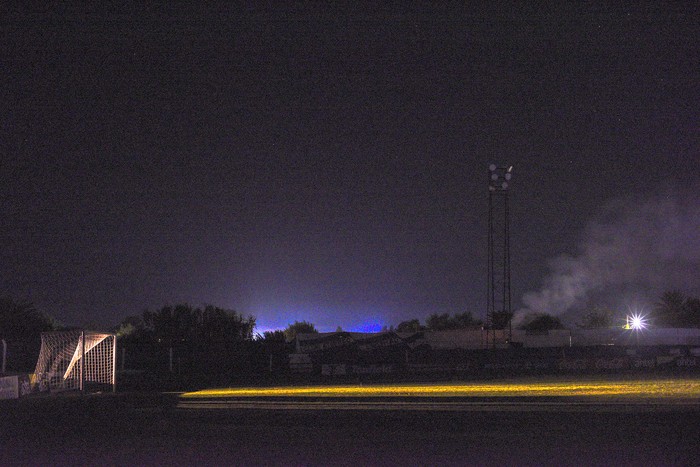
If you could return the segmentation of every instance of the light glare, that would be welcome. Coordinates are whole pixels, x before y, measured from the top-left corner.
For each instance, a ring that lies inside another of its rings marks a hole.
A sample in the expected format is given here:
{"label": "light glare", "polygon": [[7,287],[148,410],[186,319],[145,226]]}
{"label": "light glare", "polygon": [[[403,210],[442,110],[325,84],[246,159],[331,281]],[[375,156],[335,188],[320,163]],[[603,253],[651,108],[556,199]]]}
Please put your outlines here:
{"label": "light glare", "polygon": [[635,330],[641,330],[646,329],[647,325],[646,319],[642,314],[635,313],[627,316],[627,324],[625,328]]}

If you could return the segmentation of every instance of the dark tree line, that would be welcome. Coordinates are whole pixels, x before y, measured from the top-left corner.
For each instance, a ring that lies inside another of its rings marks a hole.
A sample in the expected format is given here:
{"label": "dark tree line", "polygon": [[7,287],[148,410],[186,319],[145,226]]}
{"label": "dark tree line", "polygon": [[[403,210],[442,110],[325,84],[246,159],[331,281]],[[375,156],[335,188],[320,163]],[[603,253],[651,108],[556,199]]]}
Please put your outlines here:
{"label": "dark tree line", "polygon": [[296,321],[293,323],[288,325],[284,331],[276,331],[278,332],[282,332],[287,342],[294,340],[297,334],[310,333],[314,334],[319,333],[315,327],[312,323],[305,321]]}
{"label": "dark tree line", "polygon": [[194,307],[185,303],[172,306],[166,306],[154,311],[146,310],[139,316],[131,316],[122,321],[117,330],[119,345],[123,350],[118,363],[121,368],[138,371],[144,380],[137,381],[140,386],[150,382],[159,385],[165,380],[172,380],[174,385],[185,386],[206,383],[217,384],[253,373],[255,365],[264,365],[264,358],[259,356],[253,339],[255,322],[253,317],[245,317],[234,311],[212,306]]}
{"label": "dark tree line", "polygon": [[37,361],[41,343],[40,333],[60,329],[61,325],[49,315],[36,309],[32,303],[26,300],[16,300],[8,296],[0,296],[0,339],[5,339],[7,346],[7,371],[24,372],[33,371]]}
{"label": "dark tree line", "polygon": [[131,336],[144,338],[170,345],[176,345],[183,342],[205,342],[209,344],[239,342],[252,340],[255,321],[254,317],[244,317],[232,310],[228,310],[210,305],[200,308],[196,308],[186,304],[179,304],[174,306],[165,306],[155,311],[144,311],[141,316],[132,316],[127,318],[122,322],[117,331],[118,335],[125,337]]}
{"label": "dark tree line", "polygon": [[654,314],[651,321],[654,326],[661,327],[673,327],[700,328],[700,298],[687,296],[676,290],[664,292],[654,307]]}
{"label": "dark tree line", "polygon": [[[647,312],[640,311],[648,325],[657,328],[700,328],[700,299],[688,296],[677,290],[664,292],[652,309]],[[618,313],[608,308],[596,306],[583,312],[576,326],[582,329],[601,329],[614,327],[624,322],[626,313]],[[561,323],[550,320],[551,329],[557,329]],[[545,323],[540,320],[540,324]]]}
{"label": "dark tree line", "polygon": [[615,325],[615,314],[613,310],[607,308],[595,307],[585,311],[581,317],[580,321],[576,323],[576,326],[582,329],[594,329],[609,328]]}
{"label": "dark tree line", "polygon": [[536,314],[528,319],[526,322],[519,326],[519,329],[527,331],[535,331],[533,332],[564,329],[565,327],[559,318],[548,314]]}
{"label": "dark tree line", "polygon": [[426,330],[433,331],[465,329],[479,329],[483,324],[481,320],[474,318],[470,312],[466,312],[459,314],[451,315],[447,313],[439,314],[436,313],[429,315],[423,326],[418,319],[414,319],[401,322],[394,330],[398,332],[414,332]]}
{"label": "dark tree line", "polygon": [[[667,291],[662,294],[659,300],[645,318],[651,326],[659,328],[700,328],[700,299],[688,296],[679,291]],[[424,325],[417,319],[408,320],[400,323],[395,330],[399,332],[413,332],[425,330],[436,331],[455,329],[472,329],[479,328],[484,324],[479,320],[473,318],[469,312],[452,316],[448,314],[432,314],[426,320]],[[624,314],[617,314],[611,309],[597,306],[582,312],[579,320],[575,323],[577,327],[584,329],[598,329],[614,327],[624,321]],[[535,313],[525,318],[524,322],[519,325],[519,329],[530,331],[541,331],[562,329],[566,327],[558,317],[547,313]],[[493,329],[503,329],[507,327],[513,314],[499,313],[494,315],[493,322]]]}

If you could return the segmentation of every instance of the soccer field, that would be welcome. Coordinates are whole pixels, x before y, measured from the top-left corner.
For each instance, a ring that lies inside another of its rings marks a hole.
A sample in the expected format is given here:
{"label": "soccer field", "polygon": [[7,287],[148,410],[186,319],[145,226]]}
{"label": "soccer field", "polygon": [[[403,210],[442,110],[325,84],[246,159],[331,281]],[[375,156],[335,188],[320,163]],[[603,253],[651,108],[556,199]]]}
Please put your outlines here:
{"label": "soccer field", "polygon": [[[185,394],[123,393],[82,396],[78,394],[13,400],[0,404],[0,465],[432,465],[697,465],[698,416],[700,412],[700,378],[611,379],[522,378],[488,382],[454,383],[217,389]],[[299,409],[305,405],[320,405],[320,410]],[[179,402],[192,402],[184,411]],[[530,405],[542,406],[547,410],[531,409]],[[377,405],[371,409],[353,407]],[[251,406],[243,409],[247,398]],[[450,405],[462,407],[451,411]]]}
{"label": "soccer field", "polygon": [[328,385],[306,386],[218,388],[185,393],[180,396],[185,399],[203,398],[272,397],[331,397],[335,398],[394,397],[427,397],[431,398],[442,397],[576,397],[654,399],[696,399],[700,397],[700,377],[687,378],[599,379],[561,378],[521,378],[509,380],[482,382],[454,383],[351,385]]}

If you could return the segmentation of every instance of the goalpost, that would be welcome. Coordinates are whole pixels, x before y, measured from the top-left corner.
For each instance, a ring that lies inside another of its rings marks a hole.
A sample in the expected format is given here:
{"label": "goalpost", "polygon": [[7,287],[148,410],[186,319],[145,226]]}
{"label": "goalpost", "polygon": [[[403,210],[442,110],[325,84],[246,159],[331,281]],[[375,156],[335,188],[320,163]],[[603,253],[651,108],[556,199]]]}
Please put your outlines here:
{"label": "goalpost", "polygon": [[84,390],[89,389],[103,390],[110,388],[114,392],[116,388],[116,334],[78,330],[66,331],[45,332],[41,334],[41,347],[35,371],[32,380],[32,386],[41,391]]}

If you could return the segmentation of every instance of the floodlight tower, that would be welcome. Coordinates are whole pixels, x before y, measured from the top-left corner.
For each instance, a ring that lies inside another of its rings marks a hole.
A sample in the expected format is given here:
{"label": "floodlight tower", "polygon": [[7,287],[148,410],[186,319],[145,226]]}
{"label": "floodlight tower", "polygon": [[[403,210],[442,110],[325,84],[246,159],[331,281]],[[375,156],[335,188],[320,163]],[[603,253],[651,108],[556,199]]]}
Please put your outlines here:
{"label": "floodlight tower", "polygon": [[504,325],[504,319],[508,319],[507,328],[509,342],[512,336],[511,319],[511,286],[509,223],[509,187],[512,176],[512,166],[503,167],[491,164],[488,171],[489,203],[488,265],[488,291],[487,310],[485,327],[487,332],[487,344],[490,336],[494,348],[496,344],[496,329]]}

